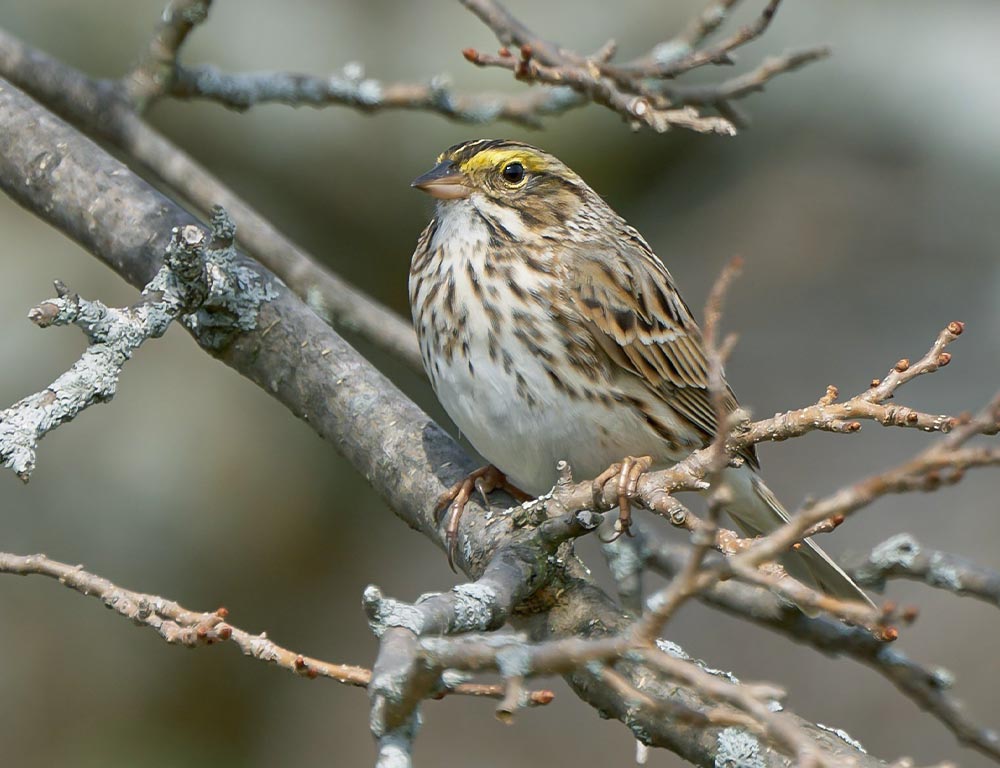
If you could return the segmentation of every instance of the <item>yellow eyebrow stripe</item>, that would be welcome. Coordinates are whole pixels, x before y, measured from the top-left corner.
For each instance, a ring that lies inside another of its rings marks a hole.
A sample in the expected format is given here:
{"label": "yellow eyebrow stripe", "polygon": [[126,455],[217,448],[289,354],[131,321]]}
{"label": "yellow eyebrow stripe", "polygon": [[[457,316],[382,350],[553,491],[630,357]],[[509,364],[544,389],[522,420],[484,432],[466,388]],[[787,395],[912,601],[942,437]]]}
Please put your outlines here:
{"label": "yellow eyebrow stripe", "polygon": [[465,172],[473,172],[502,167],[511,162],[520,162],[527,171],[544,171],[545,165],[541,158],[527,152],[521,148],[511,149],[487,149],[477,153],[467,160],[461,166],[461,170]]}

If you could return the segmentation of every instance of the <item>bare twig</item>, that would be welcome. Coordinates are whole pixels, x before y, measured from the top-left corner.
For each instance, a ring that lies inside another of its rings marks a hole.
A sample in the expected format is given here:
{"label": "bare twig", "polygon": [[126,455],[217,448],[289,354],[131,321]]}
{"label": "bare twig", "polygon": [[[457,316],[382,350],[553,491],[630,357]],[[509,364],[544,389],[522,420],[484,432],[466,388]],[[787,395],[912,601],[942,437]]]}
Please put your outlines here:
{"label": "bare twig", "polygon": [[[351,686],[368,687],[371,679],[371,670],[357,666],[327,662],[286,649],[273,642],[265,633],[253,634],[235,626],[228,621],[228,611],[224,608],[202,613],[188,610],[171,600],[122,588],[82,567],[59,562],[40,554],[24,556],[0,552],[0,573],[25,576],[40,575],[48,577],[84,595],[98,599],[107,607],[138,625],[149,627],[169,643],[192,648],[228,641],[239,647],[243,654],[309,679],[326,678]],[[502,685],[458,682],[449,684],[446,675],[441,688],[436,691],[435,697],[454,694],[502,700],[505,693]],[[527,707],[549,704],[555,698],[550,690],[526,691],[522,701]]]}
{"label": "bare twig", "polygon": [[524,45],[518,58],[505,49],[496,55],[488,54],[469,48],[463,52],[467,60],[478,66],[503,68],[512,72],[517,79],[531,83],[540,83],[552,86],[568,86],[586,99],[607,107],[620,115],[635,127],[646,126],[658,132],[664,132],[672,127],[682,127],[698,132],[734,136],[735,128],[726,118],[701,115],[692,107],[681,104],[675,105],[658,98],[647,87],[636,84],[632,90],[625,90],[612,80],[587,67],[576,64],[549,65],[540,62],[535,56],[533,46]]}
{"label": "bare twig", "polygon": [[[627,82],[631,77],[665,79],[673,78],[690,70],[707,65],[727,65],[733,63],[732,55],[734,50],[760,37],[771,24],[780,4],[781,0],[769,0],[760,15],[751,23],[741,28],[731,35],[715,45],[700,49],[692,47],[686,52],[676,56],[677,46],[658,47],[653,50],[653,55],[646,56],[621,66],[605,68],[606,73]],[[706,35],[702,35],[694,42],[701,42]],[[724,11],[729,6],[724,5]]]}
{"label": "bare twig", "polygon": [[720,343],[719,336],[722,313],[726,292],[742,268],[742,259],[734,258],[725,267],[715,282],[706,303],[704,322],[703,344],[708,370],[708,388],[717,426],[717,432],[706,449],[707,455],[704,476],[700,479],[709,486],[708,508],[709,516],[703,527],[694,532],[692,555],[684,571],[665,588],[651,598],[648,610],[637,623],[636,633],[647,644],[655,641],[667,621],[685,601],[698,593],[697,580],[702,571],[702,565],[710,550],[716,546],[718,525],[722,510],[731,499],[727,488],[720,480],[731,459],[727,444],[732,418],[728,401],[731,394],[724,377],[724,360],[735,342],[735,337],[731,337]]}
{"label": "bare twig", "polygon": [[[691,88],[656,86],[651,81],[670,79],[703,65],[731,64],[733,51],[764,34],[776,12],[780,0],[771,0],[753,23],[744,27],[717,44],[703,48],[698,46],[723,23],[727,12],[737,0],[717,0],[696,17],[690,26],[677,36],[656,46],[649,54],[622,65],[610,62],[615,47],[607,45],[590,58],[556,45],[536,35],[495,0],[459,0],[489,26],[503,46],[496,55],[469,48],[462,53],[475,65],[507,69],[522,81],[570,87],[584,99],[610,108],[635,127],[646,126],[660,133],[676,126],[704,133],[731,135],[746,122],[730,102],[760,90],[773,78],[825,57],[829,49],[820,47],[769,59],[748,74],[716,85]],[[696,109],[699,105],[714,107],[721,116],[703,115]]]}

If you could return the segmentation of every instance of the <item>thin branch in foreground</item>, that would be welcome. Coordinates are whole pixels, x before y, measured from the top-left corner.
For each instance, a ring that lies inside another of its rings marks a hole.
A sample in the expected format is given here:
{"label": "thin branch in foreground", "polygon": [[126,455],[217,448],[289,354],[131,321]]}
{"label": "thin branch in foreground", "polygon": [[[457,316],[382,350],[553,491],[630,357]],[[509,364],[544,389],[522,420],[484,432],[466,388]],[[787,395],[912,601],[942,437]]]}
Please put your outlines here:
{"label": "thin branch in foreground", "polygon": [[731,395],[724,377],[724,362],[736,339],[731,336],[721,343],[719,337],[724,302],[727,291],[742,269],[743,261],[737,256],[729,261],[714,283],[707,300],[704,315],[703,347],[707,364],[708,389],[716,421],[716,432],[706,450],[707,454],[705,471],[701,481],[708,485],[708,519],[702,527],[693,533],[693,552],[685,570],[666,587],[649,600],[648,609],[637,623],[636,630],[639,637],[647,643],[655,642],[666,623],[683,603],[697,593],[696,582],[708,553],[716,546],[721,512],[730,499],[729,491],[720,480],[731,459],[727,444],[733,418],[726,400]]}
{"label": "thin branch in foreground", "polygon": [[[243,654],[308,679],[327,678],[347,685],[366,688],[371,681],[371,670],[363,667],[327,662],[286,649],[273,642],[265,633],[253,634],[228,623],[228,612],[224,607],[212,612],[196,612],[185,609],[175,602],[155,595],[140,593],[117,586],[107,579],[75,566],[53,560],[41,554],[24,556],[0,552],[0,573],[24,576],[40,575],[57,580],[61,584],[82,594],[100,600],[105,606],[138,625],[149,627],[168,643],[193,648],[229,641],[239,647]],[[450,695],[463,695],[502,700],[506,692],[501,685],[448,681],[455,675],[445,675],[441,687],[435,690],[434,699]],[[551,702],[555,695],[549,690],[525,691],[523,706],[541,706]]]}

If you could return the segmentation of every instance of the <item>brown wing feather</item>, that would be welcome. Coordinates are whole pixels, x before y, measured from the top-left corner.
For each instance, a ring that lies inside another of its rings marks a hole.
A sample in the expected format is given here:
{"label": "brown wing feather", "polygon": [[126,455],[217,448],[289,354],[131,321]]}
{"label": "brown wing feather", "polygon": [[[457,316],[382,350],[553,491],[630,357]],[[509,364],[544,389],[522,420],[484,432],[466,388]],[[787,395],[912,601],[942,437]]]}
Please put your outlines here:
{"label": "brown wing feather", "polygon": [[[716,433],[717,419],[708,390],[708,368],[703,349],[701,333],[690,311],[677,291],[671,275],[637,232],[629,228],[625,237],[606,249],[595,245],[575,250],[572,264],[568,264],[570,295],[598,344],[621,369],[639,378],[708,442]],[[738,402],[729,390],[727,405],[735,410]],[[752,451],[745,456],[756,466]]]}

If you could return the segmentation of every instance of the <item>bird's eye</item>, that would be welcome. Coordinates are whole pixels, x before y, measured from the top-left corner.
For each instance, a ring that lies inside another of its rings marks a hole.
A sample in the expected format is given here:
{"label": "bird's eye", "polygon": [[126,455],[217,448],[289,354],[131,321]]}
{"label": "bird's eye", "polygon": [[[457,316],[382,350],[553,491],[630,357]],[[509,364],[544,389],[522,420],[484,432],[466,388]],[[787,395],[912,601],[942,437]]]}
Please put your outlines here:
{"label": "bird's eye", "polygon": [[512,184],[517,184],[523,180],[525,173],[523,165],[518,162],[511,162],[504,166],[501,172],[505,181]]}

